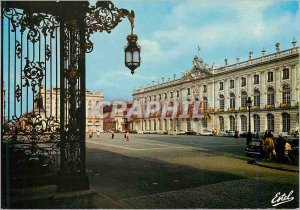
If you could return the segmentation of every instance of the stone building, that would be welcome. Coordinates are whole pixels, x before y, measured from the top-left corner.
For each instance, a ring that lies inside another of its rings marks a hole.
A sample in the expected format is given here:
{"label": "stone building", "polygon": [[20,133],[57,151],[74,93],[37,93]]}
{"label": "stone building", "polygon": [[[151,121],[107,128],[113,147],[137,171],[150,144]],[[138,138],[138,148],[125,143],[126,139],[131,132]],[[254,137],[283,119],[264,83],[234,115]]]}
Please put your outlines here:
{"label": "stone building", "polygon": [[[46,116],[48,117],[53,115],[54,119],[59,121],[60,117],[60,88],[53,88],[46,91],[42,88],[39,95],[35,96],[35,109],[34,107],[35,112],[39,111],[42,117]],[[103,133],[103,120],[100,116],[100,104],[102,103],[104,96],[102,91],[88,91],[87,89],[86,94],[86,132],[88,132],[91,128],[94,132],[98,130]],[[44,100],[46,96],[46,101]],[[43,105],[46,104],[46,107]]]}
{"label": "stone building", "polygon": [[141,118],[134,121],[133,129],[139,132],[161,132],[185,131],[192,130],[198,133],[201,133],[206,130],[213,131],[215,128],[219,134],[227,130],[244,132],[248,132],[248,108],[245,106],[248,95],[253,99],[250,118],[252,132],[257,132],[261,133],[267,130],[271,130],[276,134],[284,132],[291,132],[299,129],[299,72],[299,47],[295,46],[297,41],[293,40],[291,49],[284,50],[280,50],[280,44],[276,43],[276,52],[271,54],[266,55],[264,48],[260,57],[256,58],[252,57],[253,53],[250,51],[248,60],[241,62],[239,58],[236,59],[236,63],[229,65],[227,59],[225,59],[225,65],[221,67],[217,65],[210,66],[204,63],[202,59],[196,56],[193,61],[193,67],[177,80],[174,74],[174,79],[167,81],[163,81],[154,85],[137,89],[133,93],[134,101],[137,101],[144,106],[148,101],[201,101],[202,107],[201,112],[205,116],[201,119],[195,119],[191,118],[183,119],[179,119],[175,117],[169,117],[163,118],[153,115],[147,118]]}
{"label": "stone building", "polygon": [[124,101],[124,102],[126,105],[126,109],[123,111],[116,113],[112,118],[111,114],[113,111],[113,105],[107,105],[103,107],[103,112],[104,116],[108,116],[103,118],[103,127],[104,132],[115,131],[123,132],[131,130],[133,130],[133,124],[132,120],[127,118],[127,113],[130,108],[131,108],[132,104],[132,102],[128,101]]}

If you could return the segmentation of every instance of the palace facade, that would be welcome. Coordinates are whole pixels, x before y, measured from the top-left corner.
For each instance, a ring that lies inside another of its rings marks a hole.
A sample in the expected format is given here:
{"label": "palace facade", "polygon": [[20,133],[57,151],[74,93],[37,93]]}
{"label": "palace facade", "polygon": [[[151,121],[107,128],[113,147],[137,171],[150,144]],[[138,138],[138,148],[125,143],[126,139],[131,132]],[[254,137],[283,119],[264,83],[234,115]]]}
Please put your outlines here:
{"label": "palace facade", "polygon": [[216,130],[219,134],[227,130],[233,131],[237,130],[241,133],[248,131],[249,122],[248,109],[246,105],[246,101],[249,95],[253,101],[250,114],[251,131],[261,133],[266,130],[270,130],[277,134],[299,130],[299,80],[299,48],[294,40],[292,43],[292,48],[287,50],[280,50],[280,43],[275,44],[276,49],[275,53],[266,55],[263,48],[261,57],[256,58],[252,58],[253,53],[250,51],[248,60],[241,62],[238,57],[235,64],[229,65],[227,59],[225,59],[225,65],[221,67],[216,65],[209,66],[203,62],[202,58],[196,56],[193,61],[193,65],[191,69],[185,73],[178,80],[174,74],[174,79],[160,82],[154,85],[137,89],[133,93],[133,99],[143,105],[150,101],[158,101],[163,104],[166,101],[176,102],[189,101],[201,101],[203,117],[202,119],[194,119],[192,118],[182,119],[170,116],[165,118],[159,116],[151,115],[147,118],[134,119],[133,128],[139,132],[170,133],[182,131],[183,132],[190,130],[200,134],[205,131],[209,131]]}

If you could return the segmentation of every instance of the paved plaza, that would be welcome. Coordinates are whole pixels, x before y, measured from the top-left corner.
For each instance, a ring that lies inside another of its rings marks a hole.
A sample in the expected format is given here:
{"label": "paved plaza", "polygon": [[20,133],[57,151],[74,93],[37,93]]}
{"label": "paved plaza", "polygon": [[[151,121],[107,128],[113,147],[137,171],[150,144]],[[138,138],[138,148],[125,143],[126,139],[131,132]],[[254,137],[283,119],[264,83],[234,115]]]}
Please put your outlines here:
{"label": "paved plaza", "polygon": [[273,208],[271,202],[277,192],[288,194],[293,190],[292,196],[294,200],[277,206],[277,208],[295,208],[299,206],[298,179],[298,173],[257,166],[248,163],[251,158],[246,157],[244,152],[245,146],[245,139],[241,138],[237,139],[228,137],[192,136],[180,135],[176,136],[149,134],[132,134],[129,142],[124,142],[124,134],[115,134],[115,138],[111,140],[111,133],[101,133],[100,138],[95,137],[87,140],[87,172],[89,176],[90,186],[100,194],[110,199],[122,208]]}

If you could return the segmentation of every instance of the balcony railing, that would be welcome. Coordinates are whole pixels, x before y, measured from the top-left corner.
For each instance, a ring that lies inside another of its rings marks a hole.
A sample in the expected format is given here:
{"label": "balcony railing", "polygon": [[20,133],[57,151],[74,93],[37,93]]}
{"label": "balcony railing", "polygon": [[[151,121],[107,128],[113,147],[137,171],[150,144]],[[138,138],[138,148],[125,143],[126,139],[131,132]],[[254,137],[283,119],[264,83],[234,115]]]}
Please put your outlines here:
{"label": "balcony railing", "polygon": [[267,109],[271,109],[275,108],[275,105],[273,104],[268,104],[264,107]]}
{"label": "balcony railing", "polygon": [[292,105],[289,103],[281,103],[280,106],[281,108],[290,107]]}
{"label": "balcony railing", "polygon": [[228,108],[229,113],[230,112],[234,112],[235,110],[235,108]]}
{"label": "balcony railing", "polygon": [[220,108],[219,107],[218,112],[224,112],[224,108]]}
{"label": "balcony railing", "polygon": [[247,108],[246,106],[243,106],[239,108],[240,111],[244,111],[248,109]]}
{"label": "balcony railing", "polygon": [[260,106],[252,106],[251,108],[252,110],[256,110],[260,109]]}

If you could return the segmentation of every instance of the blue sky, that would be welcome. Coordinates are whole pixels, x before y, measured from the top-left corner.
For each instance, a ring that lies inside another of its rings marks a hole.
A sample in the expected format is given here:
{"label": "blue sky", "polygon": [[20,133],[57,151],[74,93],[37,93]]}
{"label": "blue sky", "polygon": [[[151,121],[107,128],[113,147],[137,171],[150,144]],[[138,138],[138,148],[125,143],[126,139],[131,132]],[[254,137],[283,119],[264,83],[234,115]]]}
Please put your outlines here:
{"label": "blue sky", "polygon": [[[275,43],[279,41],[282,50],[292,47],[291,43],[294,37],[299,41],[299,16],[298,1],[281,1],[277,0],[267,1],[235,1],[231,0],[223,1],[206,1],[202,0],[194,1],[161,1],[157,0],[151,1],[129,1],[113,1],[118,8],[134,9],[136,15],[134,32],[139,36],[139,43],[142,49],[142,63],[134,75],[130,75],[130,70],[124,66],[124,47],[126,43],[126,37],[130,32],[130,22],[125,18],[109,35],[105,32],[93,35],[94,48],[93,52],[87,55],[87,89],[92,90],[103,89],[105,99],[115,100],[132,99],[133,88],[146,85],[163,78],[173,77],[174,72],[179,77],[182,72],[192,67],[192,59],[197,53],[198,44],[202,49],[200,55],[208,65],[217,64],[223,66],[225,57],[229,60],[229,64],[235,63],[235,59],[238,55],[242,61],[248,58],[248,52],[253,51],[253,57],[260,57],[263,46],[266,50],[266,54],[275,52]],[[90,1],[92,5],[96,1]]]}

